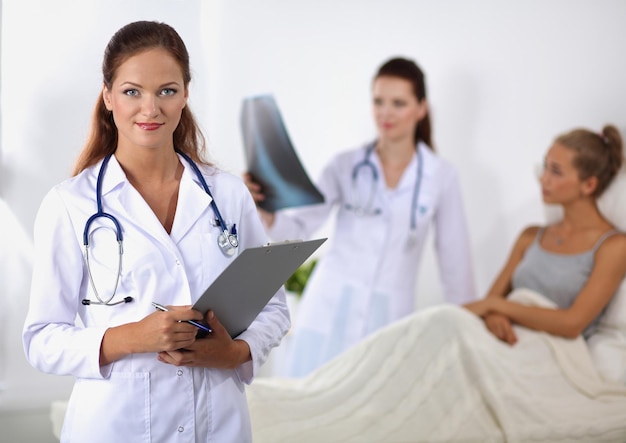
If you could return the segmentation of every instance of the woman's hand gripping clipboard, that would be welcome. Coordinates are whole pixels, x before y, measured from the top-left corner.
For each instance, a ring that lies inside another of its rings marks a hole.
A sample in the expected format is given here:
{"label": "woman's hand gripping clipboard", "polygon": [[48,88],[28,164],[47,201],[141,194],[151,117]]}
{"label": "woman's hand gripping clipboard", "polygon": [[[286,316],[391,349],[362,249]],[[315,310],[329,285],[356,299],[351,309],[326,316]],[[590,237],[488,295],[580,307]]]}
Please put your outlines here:
{"label": "woman's hand gripping clipboard", "polygon": [[258,247],[249,248],[240,253],[206,290],[192,307],[206,315],[208,310],[212,310],[225,328],[233,338],[245,331],[269,301],[293,273],[325,242],[326,238],[305,241],[290,241],[270,244]]}

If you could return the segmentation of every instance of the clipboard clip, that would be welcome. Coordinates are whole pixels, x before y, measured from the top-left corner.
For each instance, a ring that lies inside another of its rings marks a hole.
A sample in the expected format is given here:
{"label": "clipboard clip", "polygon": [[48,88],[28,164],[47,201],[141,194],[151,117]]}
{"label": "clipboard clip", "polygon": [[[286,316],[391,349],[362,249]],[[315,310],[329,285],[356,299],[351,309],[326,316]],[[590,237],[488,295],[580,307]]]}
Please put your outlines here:
{"label": "clipboard clip", "polygon": [[300,239],[296,239],[298,240],[287,240],[276,242],[269,242],[263,245],[264,247],[268,247],[293,243],[301,243],[304,241]]}

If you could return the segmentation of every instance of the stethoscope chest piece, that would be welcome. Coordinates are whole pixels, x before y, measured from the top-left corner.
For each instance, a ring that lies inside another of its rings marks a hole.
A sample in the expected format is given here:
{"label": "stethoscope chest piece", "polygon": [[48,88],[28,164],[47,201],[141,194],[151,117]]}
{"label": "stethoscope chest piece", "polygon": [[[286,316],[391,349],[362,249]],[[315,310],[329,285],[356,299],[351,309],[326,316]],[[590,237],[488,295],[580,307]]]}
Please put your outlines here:
{"label": "stethoscope chest piece", "polygon": [[236,235],[231,233],[229,234],[227,231],[220,234],[217,239],[218,245],[224,254],[228,256],[233,256],[239,244]]}

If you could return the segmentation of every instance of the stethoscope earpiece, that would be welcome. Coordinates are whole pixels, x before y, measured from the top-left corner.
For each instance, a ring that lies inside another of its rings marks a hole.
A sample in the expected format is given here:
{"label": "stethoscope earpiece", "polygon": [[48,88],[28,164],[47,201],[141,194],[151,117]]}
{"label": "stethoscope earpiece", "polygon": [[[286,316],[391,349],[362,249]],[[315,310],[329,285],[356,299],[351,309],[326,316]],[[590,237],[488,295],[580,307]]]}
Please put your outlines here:
{"label": "stethoscope earpiece", "polygon": [[97,301],[99,302],[88,300],[90,299],[84,299],[81,301],[82,305],[88,306],[91,305],[103,305],[112,306],[124,303],[128,303],[133,301],[133,297],[129,296],[128,296],[123,299],[123,300],[111,303],[110,302],[103,302]]}

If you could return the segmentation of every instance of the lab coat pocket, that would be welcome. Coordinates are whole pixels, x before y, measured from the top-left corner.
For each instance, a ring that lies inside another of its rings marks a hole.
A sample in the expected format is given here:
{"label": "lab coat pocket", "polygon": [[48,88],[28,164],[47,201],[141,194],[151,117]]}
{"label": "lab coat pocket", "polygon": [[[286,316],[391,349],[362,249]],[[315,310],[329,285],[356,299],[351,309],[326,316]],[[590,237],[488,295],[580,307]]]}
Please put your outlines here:
{"label": "lab coat pocket", "polygon": [[106,443],[127,441],[138,442],[150,442],[150,375],[146,372],[112,372],[108,379],[78,379],[72,392],[63,428],[61,441],[76,442]]}
{"label": "lab coat pocket", "polygon": [[[433,222],[436,212],[436,202],[434,201],[434,197],[431,192],[426,192],[426,189],[415,207],[410,209],[413,213],[409,212],[407,215],[407,221],[409,221],[412,216],[415,222],[417,238],[421,239],[425,239],[429,228]],[[407,223],[406,227],[410,227],[410,223]]]}
{"label": "lab coat pocket", "polygon": [[[378,211],[362,214],[354,210],[344,208],[339,211],[336,223],[336,235],[342,237],[341,245],[348,250],[355,250],[352,248],[363,251],[363,247],[373,250],[379,250],[381,242],[385,242],[386,228],[388,221],[388,215],[377,205]],[[364,246],[364,240],[367,240]]]}
{"label": "lab coat pocket", "polygon": [[[200,236],[201,254],[201,258],[202,262],[198,268],[201,273],[201,280],[205,286],[211,283],[231,262],[240,250],[235,252],[234,256],[228,256],[222,252],[218,242],[221,231],[218,227],[213,227],[209,233],[204,233]],[[230,229],[232,224],[227,221],[227,225]]]}

